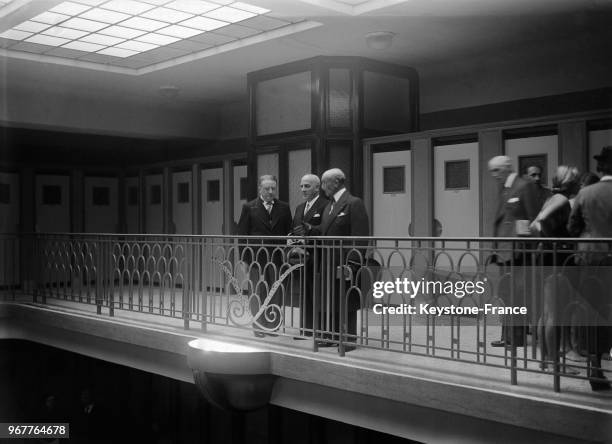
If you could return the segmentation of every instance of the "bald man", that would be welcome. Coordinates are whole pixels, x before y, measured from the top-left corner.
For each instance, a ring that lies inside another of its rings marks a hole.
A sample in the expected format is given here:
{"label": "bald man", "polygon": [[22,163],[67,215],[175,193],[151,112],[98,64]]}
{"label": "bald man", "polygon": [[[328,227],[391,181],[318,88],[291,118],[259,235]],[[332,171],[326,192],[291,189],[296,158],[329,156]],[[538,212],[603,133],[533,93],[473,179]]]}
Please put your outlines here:
{"label": "bald man", "polygon": [[303,227],[305,223],[315,226],[320,225],[323,211],[328,202],[326,198],[320,195],[320,189],[321,181],[315,174],[308,174],[303,176],[300,182],[300,189],[305,202],[297,206],[293,219],[293,233],[298,235],[303,233]]}
{"label": "bald man", "polygon": [[[318,176],[311,174],[307,174],[302,177],[300,183],[300,188],[304,201],[296,207],[295,213],[293,219],[293,225],[292,234],[300,236],[305,234],[305,226],[319,226],[321,223],[323,212],[329,201],[320,194],[320,188],[321,182]],[[301,332],[303,336],[312,336],[313,320],[313,295],[314,263],[313,256],[308,254],[302,275],[304,279],[304,294],[301,295],[300,302],[301,311],[300,320]],[[312,248],[308,248],[308,253],[312,253]],[[298,278],[297,282],[301,282]]]}
{"label": "bald man", "polygon": [[[497,156],[489,160],[488,168],[491,175],[498,183],[500,187],[499,201],[494,223],[493,236],[498,237],[515,237],[528,234],[524,229],[535,219],[540,209],[538,191],[534,183],[519,176],[513,169],[511,159],[506,156]],[[512,254],[513,242],[499,242],[496,246],[497,263],[501,266],[504,273],[510,270],[511,264],[518,268],[514,268],[514,300],[504,300],[505,305],[524,305],[525,299],[525,286],[519,285],[522,281],[519,267],[529,265],[529,255],[521,254],[520,248],[528,245],[524,243],[514,243],[514,248],[519,251]],[[491,343],[492,347],[503,347],[509,345],[524,346],[524,327],[526,319],[517,316],[512,318],[515,327],[510,328],[505,325],[502,330],[502,339]],[[506,317],[503,324],[507,324],[510,318]]]}

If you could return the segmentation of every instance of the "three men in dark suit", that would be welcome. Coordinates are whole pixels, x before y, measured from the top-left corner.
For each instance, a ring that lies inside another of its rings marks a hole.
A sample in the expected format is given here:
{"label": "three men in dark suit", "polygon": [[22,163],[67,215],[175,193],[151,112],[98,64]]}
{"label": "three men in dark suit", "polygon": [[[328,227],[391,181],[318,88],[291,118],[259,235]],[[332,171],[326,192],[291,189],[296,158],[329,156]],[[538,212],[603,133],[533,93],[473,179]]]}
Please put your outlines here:
{"label": "three men in dark suit", "polygon": [[[281,291],[277,292],[264,308],[263,306],[269,290],[280,274],[280,267],[283,262],[283,254],[274,248],[283,245],[281,240],[246,240],[252,250],[243,250],[244,261],[250,265],[250,279],[259,296],[259,304],[252,304],[251,308],[256,336],[264,336],[262,329],[269,332],[278,328],[281,313],[276,313],[276,310],[282,310]],[[277,199],[277,178],[270,175],[264,175],[259,178],[258,187],[259,197],[243,205],[237,231],[237,235],[264,236],[285,236],[291,231],[292,221],[290,209],[288,204]],[[262,327],[258,331],[258,326]]]}
{"label": "three men in dark suit", "polygon": [[[345,241],[341,244],[335,240],[325,244],[321,252],[321,264],[322,276],[321,283],[331,283],[332,292],[322,292],[326,297],[320,306],[322,316],[321,325],[328,324],[326,330],[334,333],[333,339],[338,340],[338,334],[341,330],[350,336],[346,340],[354,343],[356,339],[357,311],[361,305],[359,298],[351,293],[347,293],[347,286],[350,282],[345,273],[351,264],[364,264],[367,242],[351,241]],[[351,195],[345,186],[345,174],[339,169],[335,168],[325,171],[322,177],[322,187],[329,201],[323,212],[320,227],[307,227],[309,234],[334,237],[351,236],[369,236],[370,232],[368,216],[363,201],[359,198]],[[346,352],[354,347],[345,347]],[[346,316],[341,316],[341,310]]]}
{"label": "three men in dark suit", "polygon": [[[508,156],[496,156],[489,161],[488,166],[490,174],[500,185],[499,201],[494,223],[494,237],[505,237],[528,236],[530,233],[528,227],[540,210],[538,191],[534,183],[521,177],[513,170],[511,160]],[[512,319],[505,317],[502,332],[502,339],[491,343],[495,347],[501,347],[512,344],[520,347],[524,345],[524,326],[526,321],[523,316],[513,316]],[[520,247],[528,244],[515,244],[516,250],[513,255],[513,242],[499,242],[496,246],[497,263],[507,271],[511,265],[518,267],[530,265],[528,256],[520,251]],[[518,285],[514,285],[514,300],[504,300],[505,305],[523,305],[525,288]],[[519,269],[515,269],[513,277],[515,284],[523,282]],[[505,325],[510,320],[516,327],[510,328]]]}
{"label": "three men in dark suit", "polygon": [[[305,200],[297,206],[294,213],[292,235],[301,235],[305,234],[304,226],[320,226],[323,214],[328,202],[326,198],[320,195],[320,180],[315,174],[308,174],[303,176],[300,182],[300,189]],[[312,248],[307,245],[306,248],[297,247],[292,251],[296,251],[303,255],[304,267],[300,274],[301,279],[297,279],[297,282],[303,290],[300,295],[300,306],[301,310],[300,319],[300,324],[303,336],[312,336],[313,320],[313,281],[315,278],[314,261]]]}
{"label": "three men in dark suit", "polygon": [[[590,381],[593,390],[608,390],[612,387],[605,377],[601,369],[601,356],[612,344],[612,333],[609,321],[605,316],[609,315],[610,291],[612,284],[609,274],[595,267],[612,265],[612,251],[609,243],[599,242],[585,243],[578,244],[578,249],[584,252],[581,258],[585,269],[586,275],[582,282],[594,281],[600,283],[597,289],[592,288],[581,292],[599,316],[604,317],[588,334],[588,351],[591,358],[591,370],[590,377],[600,379]],[[571,235],[586,238],[612,238],[612,146],[607,146],[602,148],[600,155],[593,156],[597,161],[597,169],[602,175],[600,181],[581,189],[575,199],[568,223],[568,230]]]}

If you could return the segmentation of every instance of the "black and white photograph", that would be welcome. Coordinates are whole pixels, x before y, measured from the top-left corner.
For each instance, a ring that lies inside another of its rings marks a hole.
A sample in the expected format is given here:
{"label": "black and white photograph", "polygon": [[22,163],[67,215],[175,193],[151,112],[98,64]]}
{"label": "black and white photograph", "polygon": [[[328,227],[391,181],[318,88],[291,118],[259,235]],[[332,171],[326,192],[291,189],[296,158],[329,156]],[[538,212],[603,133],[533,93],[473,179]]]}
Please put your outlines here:
{"label": "black and white photograph", "polygon": [[524,444],[612,444],[612,0],[0,0],[0,443],[187,444]]}

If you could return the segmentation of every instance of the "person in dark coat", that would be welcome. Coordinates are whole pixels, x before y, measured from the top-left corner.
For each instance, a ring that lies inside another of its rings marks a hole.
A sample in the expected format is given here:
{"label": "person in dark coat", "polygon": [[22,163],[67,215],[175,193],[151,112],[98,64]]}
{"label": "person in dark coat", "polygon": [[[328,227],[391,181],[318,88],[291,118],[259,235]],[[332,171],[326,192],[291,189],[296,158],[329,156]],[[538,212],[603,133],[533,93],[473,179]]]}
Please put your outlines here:
{"label": "person in dark coat", "polygon": [[[545,242],[541,245],[546,252],[541,256],[541,266],[546,267],[557,267],[556,273],[547,275],[543,283],[543,293],[542,310],[540,318],[543,360],[557,361],[559,348],[558,340],[561,336],[561,327],[568,325],[563,322],[568,318],[567,308],[570,304],[573,291],[570,271],[567,267],[573,264],[573,246],[565,242]],[[552,190],[553,194],[544,204],[540,212],[530,226],[533,233],[536,237],[543,237],[560,238],[569,237],[567,226],[571,209],[570,199],[579,191],[579,173],[576,167],[561,165],[557,169],[552,181],[553,186]],[[564,336],[567,342],[562,348],[571,348],[570,333],[569,327],[566,327]],[[543,363],[544,369],[547,363]]]}
{"label": "person in dark coat", "polygon": [[[585,275],[581,280],[581,293],[588,301],[594,310],[594,316],[600,318],[591,329],[587,346],[591,362],[590,384],[593,390],[610,390],[611,386],[603,373],[601,366],[601,355],[609,350],[612,340],[608,307],[611,302],[610,291],[612,284],[610,274],[593,267],[612,266],[612,251],[610,247],[611,242],[584,242],[578,244],[578,249],[582,252],[581,259]],[[602,176],[599,182],[582,188],[576,197],[569,220],[568,229],[570,235],[585,238],[612,238],[612,146],[604,146],[599,155],[593,156],[597,161],[597,170]],[[583,287],[586,283],[595,284],[587,287]]]}
{"label": "person in dark coat", "polygon": [[[322,283],[331,283],[332,293],[322,293],[323,297],[321,303],[322,325],[327,318],[330,322],[327,329],[333,333],[331,337],[337,341],[340,330],[349,335],[344,339],[353,343],[356,339],[357,311],[364,304],[355,295],[347,291],[348,286],[354,282],[354,276],[347,275],[353,264],[365,264],[365,258],[367,242],[343,240],[341,245],[335,241],[327,242],[321,251]],[[322,187],[329,201],[323,213],[320,227],[309,227],[309,234],[331,237],[356,236],[364,237],[370,235],[369,219],[363,201],[359,198],[350,194],[345,185],[346,178],[342,170],[335,168],[326,171],[322,176]],[[341,326],[339,311],[343,309],[345,325]],[[344,350],[351,351],[354,346],[347,346]],[[344,292],[341,291],[343,286],[340,280],[344,280]]]}
{"label": "person in dark coat", "polygon": [[[290,251],[297,256],[296,260],[304,260],[304,268],[295,280],[294,287],[298,286],[305,291],[300,296],[300,319],[301,335],[306,336],[312,336],[313,320],[313,282],[315,278],[314,261],[312,243],[292,239],[291,243],[294,248]],[[296,207],[293,219],[292,235],[301,236],[305,234],[305,226],[320,226],[323,214],[328,201],[320,192],[320,180],[315,174],[307,174],[300,179],[300,189],[305,200]]]}
{"label": "person in dark coat", "polygon": [[[529,225],[536,217],[540,209],[538,191],[534,183],[521,177],[513,170],[511,160],[508,156],[496,156],[489,161],[488,166],[490,174],[500,185],[498,206],[494,222],[494,237],[530,236]],[[513,244],[509,242],[498,242],[496,246],[496,261],[504,272],[515,267],[513,278],[516,284],[523,282],[519,267],[528,266],[529,255],[522,254],[520,249],[528,247],[528,243],[515,243],[516,250],[513,255]],[[510,345],[523,346],[526,320],[524,315],[515,315],[511,317],[507,316],[503,318],[502,339],[490,343],[494,347],[502,347]],[[505,305],[524,305],[524,291],[515,285],[514,300],[504,300]],[[508,326],[509,321],[513,323],[513,327]]]}
{"label": "person in dark coat", "polygon": [[[250,266],[249,278],[260,300],[253,299],[250,307],[253,318],[253,324],[255,336],[260,337],[280,327],[282,304],[281,291],[277,291],[264,307],[265,301],[272,286],[280,276],[280,269],[284,260],[283,241],[266,239],[258,240],[249,239],[243,241],[250,247],[242,249],[243,261]],[[244,204],[242,210],[238,225],[237,235],[260,236],[287,236],[292,229],[292,219],[290,209],[288,204],[277,199],[277,180],[275,176],[269,175],[264,175],[259,178],[258,190],[259,194],[258,198]]]}

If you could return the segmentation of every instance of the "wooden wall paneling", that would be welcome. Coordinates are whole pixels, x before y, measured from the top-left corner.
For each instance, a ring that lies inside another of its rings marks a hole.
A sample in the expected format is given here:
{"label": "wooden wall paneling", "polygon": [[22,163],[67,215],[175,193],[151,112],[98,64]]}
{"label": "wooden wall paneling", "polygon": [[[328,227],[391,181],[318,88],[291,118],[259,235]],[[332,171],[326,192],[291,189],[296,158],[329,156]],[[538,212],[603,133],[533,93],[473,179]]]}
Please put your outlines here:
{"label": "wooden wall paneling", "polygon": [[481,205],[480,222],[480,236],[493,236],[493,225],[498,203],[498,192],[499,186],[496,181],[492,178],[488,171],[488,162],[493,156],[503,155],[503,139],[501,130],[496,129],[494,130],[483,131],[479,133],[479,157],[480,179],[480,199]]}
{"label": "wooden wall paneling", "polygon": [[84,198],[85,200],[84,191],[84,175],[82,170],[78,169],[71,170],[70,187],[71,198],[70,201],[71,225],[71,232],[81,233],[85,231],[85,211]]}

